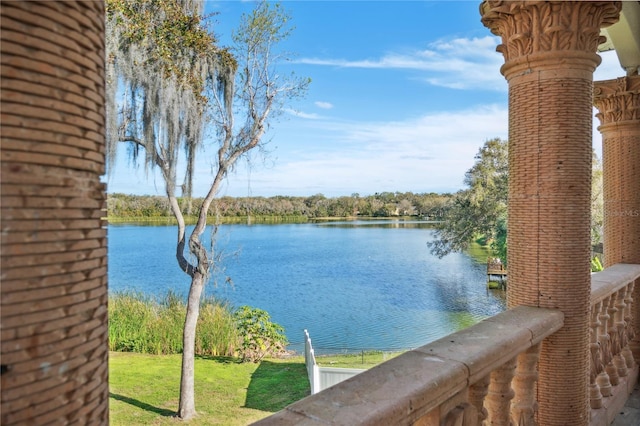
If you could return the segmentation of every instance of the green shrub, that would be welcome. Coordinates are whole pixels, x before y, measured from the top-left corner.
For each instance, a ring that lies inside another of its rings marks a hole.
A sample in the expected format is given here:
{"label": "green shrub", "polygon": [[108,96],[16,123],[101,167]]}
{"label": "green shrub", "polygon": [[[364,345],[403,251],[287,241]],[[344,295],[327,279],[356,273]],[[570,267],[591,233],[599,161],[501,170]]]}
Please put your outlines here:
{"label": "green shrub", "polygon": [[269,314],[265,311],[260,309],[247,306],[241,306],[235,313],[235,317],[237,321],[237,327],[241,337],[241,345],[238,351],[240,358],[244,361],[257,362],[266,356],[278,356],[284,354],[287,342],[284,332],[284,328],[278,324],[271,322]]}

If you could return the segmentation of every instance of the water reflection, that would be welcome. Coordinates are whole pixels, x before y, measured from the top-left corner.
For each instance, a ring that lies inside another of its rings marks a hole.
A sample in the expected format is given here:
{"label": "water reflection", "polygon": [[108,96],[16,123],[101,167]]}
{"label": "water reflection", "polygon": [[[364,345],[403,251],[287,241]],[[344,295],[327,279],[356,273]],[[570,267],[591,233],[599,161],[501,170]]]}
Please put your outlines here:
{"label": "water reflection", "polygon": [[411,220],[393,219],[384,220],[382,219],[372,219],[370,220],[360,220],[338,221],[315,220],[314,223],[319,226],[327,226],[345,228],[367,227],[378,228],[396,228],[419,229],[433,229],[438,222],[432,221]]}
{"label": "water reflection", "polygon": [[[420,346],[505,309],[502,292],[486,291],[486,256],[477,253],[476,260],[467,254],[452,254],[442,259],[432,256],[426,243],[433,239],[433,224],[428,222],[375,220],[371,221],[345,221],[315,224],[259,225],[223,225],[218,234],[217,249],[226,254],[239,253],[225,258],[223,271],[214,279],[221,284],[229,276],[234,285],[207,286],[206,293],[230,301],[233,306],[248,305],[267,310],[274,321],[284,326],[293,350],[302,350],[302,329],[308,329],[318,350],[322,352],[338,352],[348,350],[400,350]],[[188,277],[178,269],[174,258],[176,227],[109,226],[109,269],[110,291],[131,289],[152,294],[163,294],[170,289],[185,296],[189,285]]]}

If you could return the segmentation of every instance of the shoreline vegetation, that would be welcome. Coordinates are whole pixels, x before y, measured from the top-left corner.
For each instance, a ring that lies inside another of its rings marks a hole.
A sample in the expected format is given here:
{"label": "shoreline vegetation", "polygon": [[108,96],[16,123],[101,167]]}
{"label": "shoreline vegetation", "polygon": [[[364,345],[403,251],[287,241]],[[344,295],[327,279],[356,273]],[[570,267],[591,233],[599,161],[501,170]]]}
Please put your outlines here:
{"label": "shoreline vegetation", "polygon": [[[209,225],[218,224],[245,224],[249,223],[264,224],[296,224],[307,223],[311,221],[308,217],[304,216],[248,216],[234,216],[216,217],[210,216],[207,222]],[[107,216],[107,221],[112,224],[140,224],[163,225],[177,225],[176,219],[172,216]],[[198,217],[192,216],[186,216],[184,222],[188,225],[192,225],[196,223]],[[314,220],[335,220],[338,218],[318,218]],[[345,220],[356,218],[344,218]]]}
{"label": "shoreline vegetation", "polygon": [[[244,306],[236,307],[227,301],[208,296],[201,302],[200,309],[201,313],[196,330],[196,355],[203,357],[225,357],[258,361],[264,357],[282,359],[286,359],[305,355],[286,348],[287,342],[280,325],[272,322],[267,312],[256,308]],[[182,330],[186,305],[183,297],[171,291],[165,294],[153,296],[144,293],[127,291],[110,294],[108,306],[109,314],[109,350],[115,352],[157,355],[174,355],[182,352]],[[403,351],[363,349],[355,351],[336,350],[335,353],[317,354],[318,359],[329,360],[328,364],[341,363],[340,367],[349,368],[351,363],[364,364],[372,366],[389,358],[389,354]],[[249,358],[245,354],[244,342],[247,335],[259,337],[264,344],[271,345],[276,344],[284,345],[284,350],[273,350],[256,359]],[[341,357],[340,361],[331,360],[332,357]]]}
{"label": "shoreline vegetation", "polygon": [[[361,216],[335,217],[317,217],[311,218],[304,216],[235,216],[233,217],[209,217],[208,221],[208,225],[255,224],[298,224],[328,222],[343,221],[354,221],[358,220],[363,221],[382,221],[386,220],[391,221],[395,220],[408,221],[414,220],[435,223],[440,221],[413,216],[401,216],[383,217]],[[106,219],[109,224],[129,224],[152,225],[164,226],[165,225],[176,225],[177,221],[172,217],[113,217],[107,216]],[[197,217],[186,217],[184,222],[188,225],[192,225],[196,223]]]}
{"label": "shoreline vegetation", "polygon": [[[109,317],[109,350],[114,351],[161,355],[182,354],[184,320],[186,312],[186,300],[171,290],[165,294],[156,296],[135,292],[119,292],[109,295],[108,311]],[[245,306],[235,307],[226,301],[211,297],[207,297],[201,301],[195,337],[195,356],[219,356],[234,357],[244,360],[257,362],[265,356],[276,357],[287,355],[286,348],[287,341],[281,326],[272,322],[267,312],[257,308]]]}
{"label": "shoreline vegetation", "polygon": [[[262,223],[306,223],[312,221],[399,218],[417,218],[425,220],[439,221],[445,217],[451,194],[428,193],[424,194],[383,192],[368,196],[361,196],[357,194],[342,197],[328,198],[321,194],[305,197],[276,196],[272,197],[223,197],[215,199],[209,211],[210,223],[231,224]],[[107,220],[111,223],[145,223],[163,225],[176,224],[166,196],[131,195],[114,193],[107,196]],[[201,197],[191,199],[178,199],[187,223],[195,223],[197,217],[193,214],[203,202]]]}

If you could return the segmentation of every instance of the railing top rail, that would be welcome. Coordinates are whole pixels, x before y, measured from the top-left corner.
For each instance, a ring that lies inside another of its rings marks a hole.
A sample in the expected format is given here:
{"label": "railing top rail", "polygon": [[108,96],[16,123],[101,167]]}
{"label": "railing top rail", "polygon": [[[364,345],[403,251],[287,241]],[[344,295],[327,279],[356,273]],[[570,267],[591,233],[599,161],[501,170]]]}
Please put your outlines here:
{"label": "railing top rail", "polygon": [[610,295],[624,287],[640,277],[640,265],[636,264],[617,264],[591,275],[591,306],[602,301]]}
{"label": "railing top rail", "polygon": [[348,425],[355,424],[396,424],[413,422],[530,347],[538,343],[562,327],[565,317],[560,311],[532,307],[520,306],[487,319],[473,326],[401,355],[323,391],[293,404],[281,411],[256,423],[261,425],[322,424]]}

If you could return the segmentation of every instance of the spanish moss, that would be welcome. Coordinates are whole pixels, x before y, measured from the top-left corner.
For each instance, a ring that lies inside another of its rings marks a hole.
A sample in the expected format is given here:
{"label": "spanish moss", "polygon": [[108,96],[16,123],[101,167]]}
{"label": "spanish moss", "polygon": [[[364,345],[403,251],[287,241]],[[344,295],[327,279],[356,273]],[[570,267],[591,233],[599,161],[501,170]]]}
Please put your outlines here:
{"label": "spanish moss", "polygon": [[[107,26],[107,75],[109,92],[107,98],[107,153],[109,172],[113,172],[119,143],[129,144],[134,162],[140,159],[146,170],[156,166],[162,172],[169,193],[174,195],[178,184],[177,167],[181,152],[185,151],[186,171],[181,188],[182,196],[191,197],[196,151],[202,146],[208,99],[211,95],[203,82],[214,81],[221,90],[227,108],[231,106],[235,68],[235,62],[225,50],[215,47],[215,37],[204,28],[200,21],[202,1],[186,1],[179,2],[137,2],[138,7],[135,11],[127,1],[108,1]],[[175,25],[177,20],[186,25]]]}

